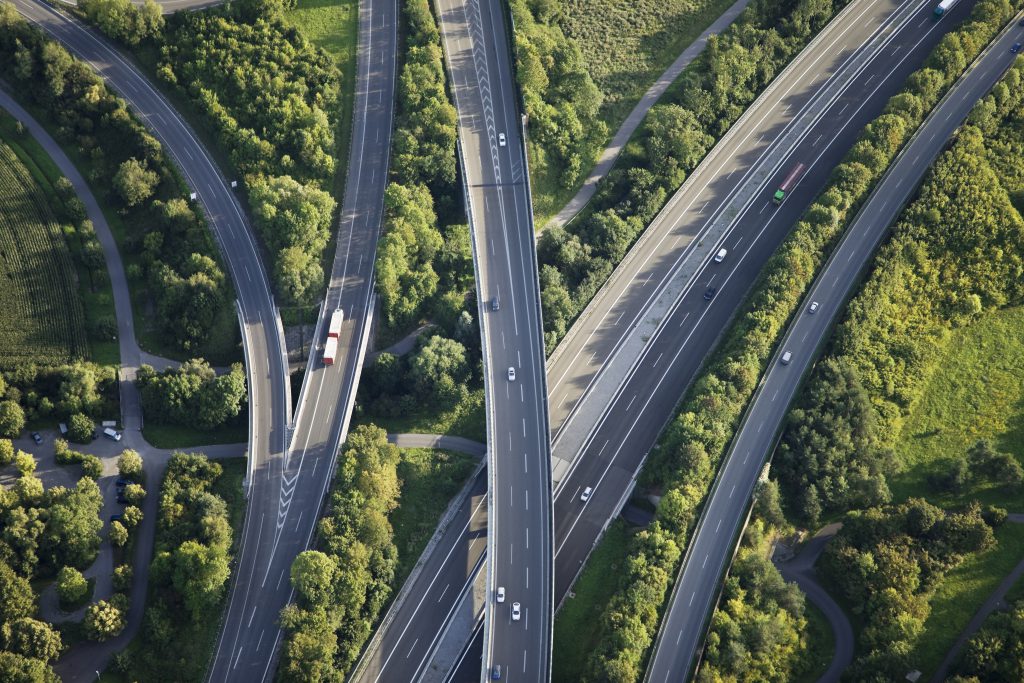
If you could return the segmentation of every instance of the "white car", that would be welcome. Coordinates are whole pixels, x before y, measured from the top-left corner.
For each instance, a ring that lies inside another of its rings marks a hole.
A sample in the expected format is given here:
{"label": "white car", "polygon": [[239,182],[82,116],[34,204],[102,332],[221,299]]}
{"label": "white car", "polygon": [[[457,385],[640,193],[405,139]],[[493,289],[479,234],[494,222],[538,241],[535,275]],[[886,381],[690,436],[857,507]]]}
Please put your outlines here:
{"label": "white car", "polygon": [[521,617],[521,606],[519,602],[514,602],[512,605],[512,613],[511,613],[513,621],[519,621]]}
{"label": "white car", "polygon": [[507,373],[509,382],[510,381],[515,381],[516,376],[515,369],[514,367],[509,367]]}
{"label": "white car", "polygon": [[500,147],[505,147],[507,143],[506,137],[504,133],[499,133],[498,136],[498,142]]}
{"label": "white car", "polygon": [[780,361],[781,365],[787,365],[790,363],[792,356],[792,352],[787,350],[783,354]]}
{"label": "white car", "polygon": [[502,586],[498,586],[496,594],[496,601],[499,603],[503,603],[505,600],[505,588]]}
{"label": "white car", "polygon": [[583,502],[587,502],[591,495],[592,491],[592,487],[586,487],[579,498]]}
{"label": "white car", "polygon": [[810,314],[815,314],[819,307],[819,303],[816,301],[812,301],[809,306],[808,309],[808,313]]}
{"label": "white car", "polygon": [[727,255],[727,249],[721,248],[717,253],[714,259],[715,263],[719,263],[723,262]]}

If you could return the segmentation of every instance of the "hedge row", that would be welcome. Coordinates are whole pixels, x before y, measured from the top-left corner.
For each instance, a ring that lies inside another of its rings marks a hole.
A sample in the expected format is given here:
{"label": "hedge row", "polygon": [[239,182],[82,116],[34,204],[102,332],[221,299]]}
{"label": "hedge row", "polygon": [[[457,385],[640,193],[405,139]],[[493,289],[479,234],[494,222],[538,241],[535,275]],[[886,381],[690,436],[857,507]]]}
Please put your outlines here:
{"label": "hedge row", "polygon": [[942,40],[929,57],[926,66],[911,76],[904,90],[890,100],[884,113],[866,127],[855,146],[831,175],[830,182],[767,265],[746,306],[726,334],[725,340],[685,397],[680,412],[651,453],[641,484],[658,484],[664,492],[654,524],[636,537],[622,582],[604,611],[602,638],[588,665],[588,680],[636,681],[642,674],[644,659],[658,628],[660,611],[678,569],[679,559],[716,470],[776,342],[803,295],[852,216],[905,141],[969,63],[1013,15],[1014,9],[1006,0],[982,0],[975,5],[971,19]]}

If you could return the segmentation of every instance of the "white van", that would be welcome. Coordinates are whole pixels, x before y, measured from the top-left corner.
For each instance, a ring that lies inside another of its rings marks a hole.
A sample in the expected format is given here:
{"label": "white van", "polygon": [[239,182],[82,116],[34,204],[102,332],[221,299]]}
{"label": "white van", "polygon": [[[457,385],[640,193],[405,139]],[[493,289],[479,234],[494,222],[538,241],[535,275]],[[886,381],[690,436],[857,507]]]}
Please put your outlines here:
{"label": "white van", "polygon": [[108,427],[103,430],[103,435],[110,439],[114,441],[120,441],[123,435],[112,428]]}
{"label": "white van", "polygon": [[726,248],[721,248],[717,253],[714,259],[715,263],[720,263],[724,261],[728,253]]}

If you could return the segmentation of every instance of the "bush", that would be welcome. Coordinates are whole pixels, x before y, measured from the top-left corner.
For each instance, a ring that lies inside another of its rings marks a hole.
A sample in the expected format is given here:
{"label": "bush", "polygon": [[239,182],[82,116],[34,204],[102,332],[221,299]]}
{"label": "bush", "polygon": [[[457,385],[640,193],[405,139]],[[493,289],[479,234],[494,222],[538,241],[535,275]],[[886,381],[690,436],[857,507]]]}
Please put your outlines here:
{"label": "bush", "polygon": [[120,522],[115,520],[111,523],[108,534],[110,542],[114,547],[121,547],[125,546],[128,540],[128,530]]}
{"label": "bush", "polygon": [[131,589],[133,576],[133,569],[131,565],[125,564],[115,567],[113,578],[113,585],[115,590],[119,592],[126,593]]}
{"label": "bush", "polygon": [[111,603],[102,600],[88,607],[82,624],[86,635],[91,640],[102,642],[119,635],[126,625],[126,619],[123,611]]}
{"label": "bush", "polygon": [[0,439],[0,466],[5,466],[13,462],[15,455],[15,451],[13,443],[10,439]]}
{"label": "bush", "polygon": [[193,359],[175,369],[169,368],[158,374],[151,366],[143,365],[138,371],[136,381],[140,391],[143,409],[147,419],[157,423],[186,425],[201,430],[212,430],[237,417],[247,399],[244,369],[241,364],[234,364],[228,374],[218,376],[204,359]]}
{"label": "bush", "polygon": [[54,443],[55,451],[55,459],[58,465],[68,465],[81,463],[84,457],[84,454],[71,450],[66,440],[57,438]]}
{"label": "bush", "polygon": [[9,400],[0,401],[0,437],[12,439],[19,436],[25,425],[25,417],[24,412],[21,407],[17,402]]}

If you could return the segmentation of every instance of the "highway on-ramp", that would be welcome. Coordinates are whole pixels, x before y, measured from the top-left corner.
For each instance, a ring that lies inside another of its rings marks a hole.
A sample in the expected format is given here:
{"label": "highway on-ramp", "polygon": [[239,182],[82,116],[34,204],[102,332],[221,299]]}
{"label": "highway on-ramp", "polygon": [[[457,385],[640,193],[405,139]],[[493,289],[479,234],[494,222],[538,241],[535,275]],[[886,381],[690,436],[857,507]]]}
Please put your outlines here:
{"label": "highway on-ramp", "polygon": [[[376,246],[381,223],[390,149],[397,42],[397,3],[393,0],[363,0],[359,5],[359,35],[356,65],[356,88],[349,164],[335,253],[328,290],[320,314],[285,456],[281,460],[281,467],[254,488],[246,520],[243,542],[224,625],[209,676],[210,681],[273,681],[278,647],[282,634],[277,622],[280,610],[293,598],[289,569],[295,557],[309,547],[334,470],[336,454],[347,433],[369,330]],[[342,310],[344,318],[334,365],[323,364],[323,348],[330,318],[335,310]]]}
{"label": "highway on-ramp", "polygon": [[[683,680],[702,641],[708,612],[712,607],[724,569],[730,559],[756,481],[798,386],[862,271],[890,225],[914,192],[929,166],[977,101],[990,90],[1015,57],[1008,49],[1021,39],[1022,30],[1014,23],[989,48],[928,119],[885,176],[857,216],[806,297],[806,302],[816,301],[820,305],[813,315],[803,308],[793,320],[750,405],[706,505],[676,585],[645,679],[657,683]],[[793,358],[786,366],[780,363],[783,352],[790,352]]]}

